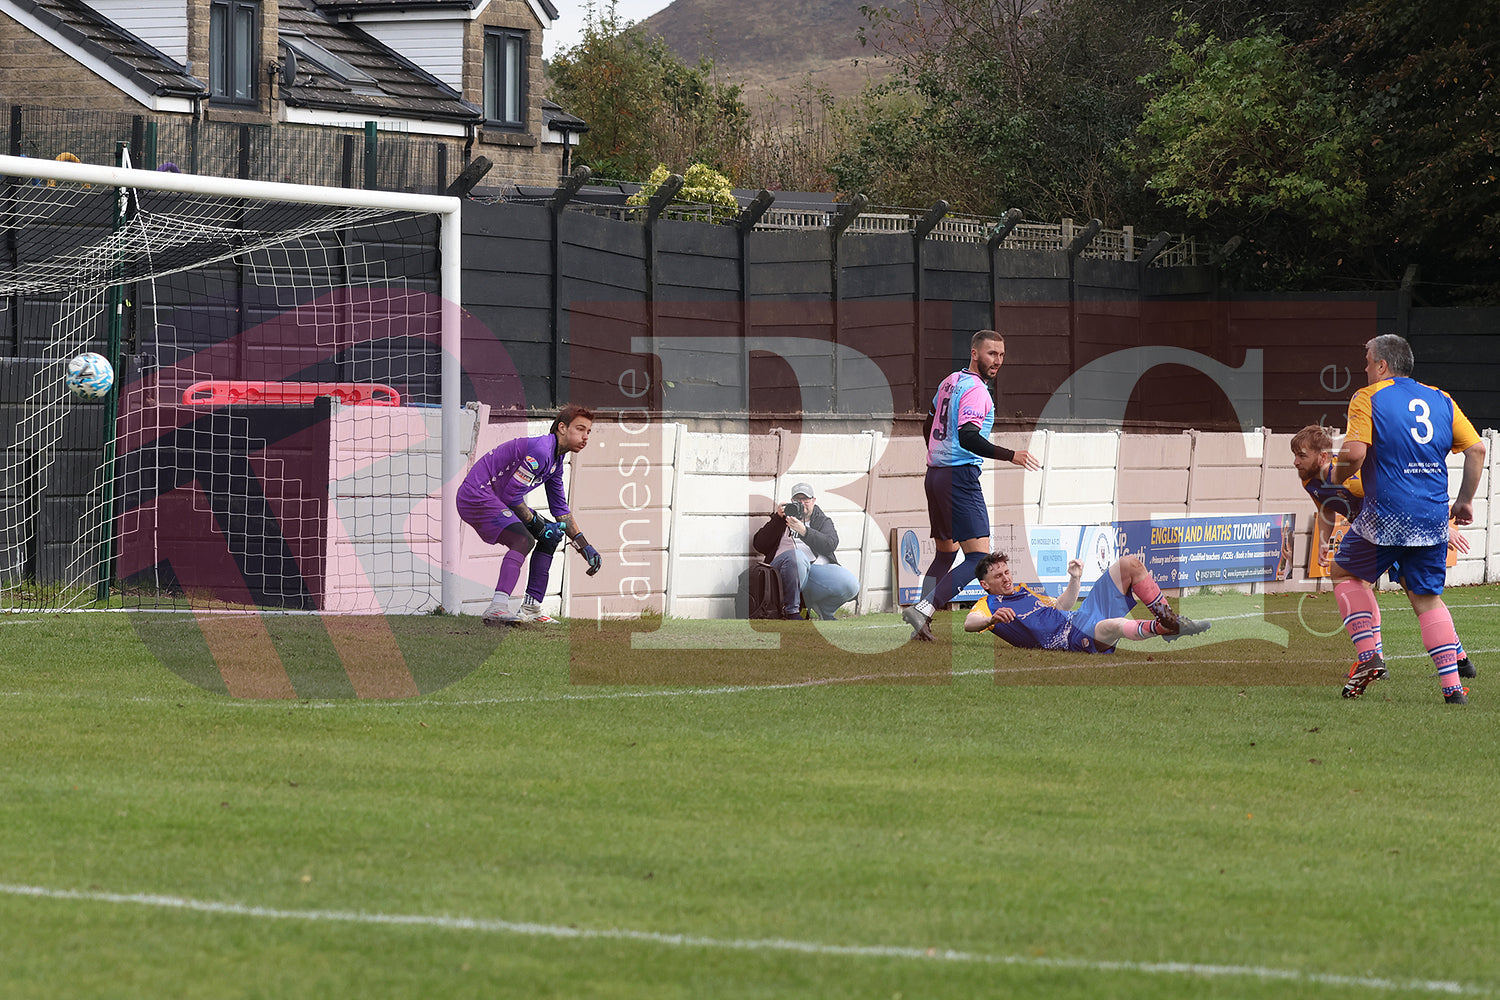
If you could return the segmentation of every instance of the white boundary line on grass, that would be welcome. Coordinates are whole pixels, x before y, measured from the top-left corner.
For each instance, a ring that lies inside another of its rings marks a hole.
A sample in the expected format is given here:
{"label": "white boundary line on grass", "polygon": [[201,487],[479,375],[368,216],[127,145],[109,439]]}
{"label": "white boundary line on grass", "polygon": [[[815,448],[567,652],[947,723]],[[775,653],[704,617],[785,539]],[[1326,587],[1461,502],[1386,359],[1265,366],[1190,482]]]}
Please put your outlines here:
{"label": "white boundary line on grass", "polygon": [[[487,705],[595,701],[746,694],[767,691],[801,690],[847,686],[907,686],[903,682],[927,679],[1082,670],[1096,671],[1117,667],[1142,666],[1139,660],[1101,662],[1101,658],[1090,656],[1087,660],[1009,668],[990,667],[927,673],[876,674],[813,679],[791,682],[700,687],[657,687],[621,689],[607,685],[599,692],[571,692],[559,694],[526,694],[502,697],[451,700],[431,699],[346,699],[335,701],[311,701],[224,699],[225,706],[246,708],[301,709],[404,707],[467,707]],[[1244,662],[1237,659],[1173,658],[1169,661],[1172,666],[1192,665],[1215,666],[1237,665]],[[1426,659],[1426,653],[1386,656],[1387,661]],[[1483,655],[1500,652],[1500,647],[1469,651]],[[130,700],[148,702],[172,701],[160,698],[138,698]],[[1212,684],[1202,686],[1231,687],[1235,685]],[[943,685],[914,685],[920,687],[939,687]],[[21,694],[1,691],[0,695]]]}
{"label": "white boundary line on grass", "polygon": [[0,884],[0,893],[11,896],[108,904],[141,906],[254,919],[430,928],[570,940],[626,941],[668,947],[731,951],[796,953],[822,957],[872,958],[1013,966],[1027,968],[1209,977],[1236,977],[1390,991],[1482,996],[1494,996],[1493,990],[1448,980],[1399,980],[1380,977],[1317,973],[1267,967],[1181,962],[1145,962],[1036,957],[892,945],[841,945],[781,938],[728,939],[616,928],[594,929],[484,918],[330,910],[293,910],[155,894],[130,894],[59,889],[28,885]]}
{"label": "white boundary line on grass", "polygon": [[[605,685],[606,690],[586,693],[528,694],[491,698],[443,700],[439,697],[395,699],[343,699],[334,701],[262,700],[220,698],[214,705],[230,708],[286,710],[470,707],[488,705],[596,701],[746,694],[768,691],[802,690],[842,686],[863,686],[885,682],[892,685],[914,680],[1008,674],[1092,670],[1141,665],[1139,660],[1107,662],[1091,656],[1085,660],[1011,668],[980,668],[927,673],[879,674],[816,679],[768,684],[722,685],[711,687],[658,687],[621,689]],[[1170,665],[1235,665],[1244,661],[1233,659],[1171,658]],[[72,694],[48,694],[16,690],[0,692],[0,697],[51,697],[75,699],[83,696]],[[126,701],[146,704],[180,702],[180,698],[138,696]],[[1387,655],[1387,661],[1426,659],[1426,653]],[[1500,652],[1500,648],[1469,650],[1482,655]]]}

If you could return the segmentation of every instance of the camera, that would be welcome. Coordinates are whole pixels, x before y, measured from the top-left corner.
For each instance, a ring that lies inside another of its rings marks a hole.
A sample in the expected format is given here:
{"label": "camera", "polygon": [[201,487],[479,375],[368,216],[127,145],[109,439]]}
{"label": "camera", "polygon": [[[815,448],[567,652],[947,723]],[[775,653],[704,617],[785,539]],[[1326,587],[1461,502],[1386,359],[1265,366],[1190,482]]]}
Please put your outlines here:
{"label": "camera", "polygon": [[782,511],[785,517],[802,519],[804,516],[804,512],[802,504],[796,501],[786,503],[782,507]]}

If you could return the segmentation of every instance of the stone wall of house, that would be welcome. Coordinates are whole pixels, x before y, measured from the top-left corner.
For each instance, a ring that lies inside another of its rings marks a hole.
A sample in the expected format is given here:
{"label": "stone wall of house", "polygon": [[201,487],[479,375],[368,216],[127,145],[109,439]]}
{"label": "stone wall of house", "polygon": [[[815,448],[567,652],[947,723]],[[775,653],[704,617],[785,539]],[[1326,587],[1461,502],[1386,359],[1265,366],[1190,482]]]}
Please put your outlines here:
{"label": "stone wall of house", "polygon": [[0,17],[0,103],[57,105],[60,100],[72,107],[86,107],[90,110],[140,112],[146,109],[107,81],[13,20]]}
{"label": "stone wall of house", "polygon": [[497,0],[488,5],[479,17],[469,22],[466,31],[463,94],[472,103],[483,106],[484,40],[485,28],[494,27],[527,31],[530,42],[530,54],[526,69],[528,84],[528,104],[526,112],[526,128],[520,132],[482,127],[474,155],[484,155],[494,162],[497,176],[543,177],[560,175],[562,148],[548,148],[542,143],[544,128],[540,103],[543,91],[543,30],[526,0]]}
{"label": "stone wall of house", "polygon": [[210,54],[210,16],[211,0],[187,0],[187,47],[189,68],[193,75],[206,84],[209,80]]}

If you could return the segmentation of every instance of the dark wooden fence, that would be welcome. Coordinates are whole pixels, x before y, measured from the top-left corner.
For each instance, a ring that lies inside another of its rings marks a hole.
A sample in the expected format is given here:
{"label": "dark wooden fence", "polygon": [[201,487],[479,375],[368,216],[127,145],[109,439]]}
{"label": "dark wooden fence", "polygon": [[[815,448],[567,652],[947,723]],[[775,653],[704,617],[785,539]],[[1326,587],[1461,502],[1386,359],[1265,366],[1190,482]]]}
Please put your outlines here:
{"label": "dark wooden fence", "polygon": [[[626,221],[537,205],[502,203],[465,206],[464,304],[475,320],[466,338],[465,369],[477,397],[496,407],[542,410],[570,401],[606,406],[641,406],[698,419],[749,414],[754,426],[859,416],[873,397],[859,381],[864,357],[882,374],[897,423],[923,412],[938,381],[967,362],[969,336],[989,326],[1007,334],[1006,363],[999,380],[999,412],[1005,424],[1031,426],[1043,415],[1077,426],[1125,425],[1134,428],[1234,429],[1251,420],[1283,432],[1314,422],[1341,424],[1348,397],[1362,382],[1363,344],[1379,332],[1409,335],[1418,357],[1417,377],[1448,389],[1480,427],[1500,424],[1500,310],[1413,308],[1398,292],[1251,297],[1221,290],[1212,267],[1159,267],[1057,251],[1013,250],[979,243],[921,240],[907,234],[839,234],[829,229],[771,232],[674,220]],[[652,391],[635,397],[612,385],[623,372],[649,372]],[[1254,384],[1231,400],[1225,381],[1238,375]],[[507,371],[518,373],[523,400],[516,395]],[[1067,385],[1083,369],[1098,377]]]}

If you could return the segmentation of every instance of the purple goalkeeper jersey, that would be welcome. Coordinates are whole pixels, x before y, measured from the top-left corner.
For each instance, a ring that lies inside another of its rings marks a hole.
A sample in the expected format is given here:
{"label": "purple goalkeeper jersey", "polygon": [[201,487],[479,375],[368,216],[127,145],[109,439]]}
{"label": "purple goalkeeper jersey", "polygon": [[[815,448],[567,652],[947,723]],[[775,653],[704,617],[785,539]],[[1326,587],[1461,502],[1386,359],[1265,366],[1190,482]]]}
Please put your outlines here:
{"label": "purple goalkeeper jersey", "polygon": [[481,503],[493,497],[507,507],[512,507],[538,486],[545,486],[549,508],[555,519],[569,513],[563,482],[563,456],[558,454],[556,434],[548,433],[532,438],[516,438],[504,443],[482,456],[469,471],[458,491],[459,504]]}

